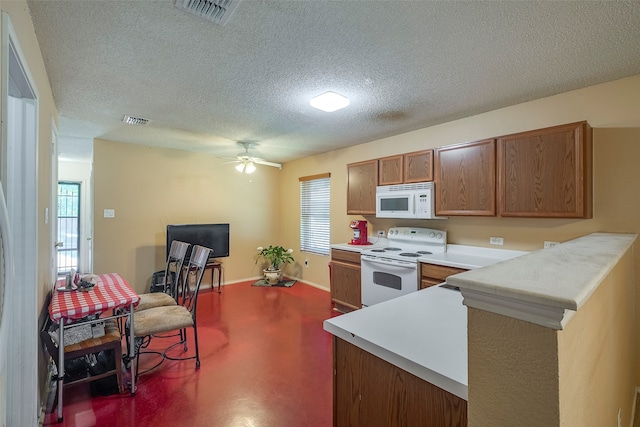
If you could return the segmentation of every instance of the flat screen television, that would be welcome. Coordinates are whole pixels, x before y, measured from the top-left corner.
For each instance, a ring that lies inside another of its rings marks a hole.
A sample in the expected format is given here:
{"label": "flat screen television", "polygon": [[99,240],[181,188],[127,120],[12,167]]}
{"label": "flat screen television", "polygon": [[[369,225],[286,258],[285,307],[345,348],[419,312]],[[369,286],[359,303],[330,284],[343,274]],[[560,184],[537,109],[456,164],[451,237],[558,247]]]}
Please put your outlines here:
{"label": "flat screen television", "polygon": [[200,245],[212,249],[210,258],[229,257],[229,224],[175,224],[171,225],[167,225],[166,234],[166,252],[167,258],[172,240],[182,241],[191,244],[188,251],[185,260],[185,264],[189,259],[193,245]]}

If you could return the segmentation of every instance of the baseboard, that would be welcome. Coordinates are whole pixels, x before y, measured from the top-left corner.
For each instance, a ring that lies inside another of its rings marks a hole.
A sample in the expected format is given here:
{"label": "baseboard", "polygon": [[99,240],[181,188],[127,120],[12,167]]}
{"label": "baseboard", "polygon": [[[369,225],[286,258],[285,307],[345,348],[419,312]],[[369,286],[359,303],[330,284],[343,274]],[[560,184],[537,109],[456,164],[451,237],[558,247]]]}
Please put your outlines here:
{"label": "baseboard", "polygon": [[[296,277],[286,276],[286,277],[316,288],[324,291],[329,292],[330,290],[326,287],[322,285],[302,279]],[[234,284],[241,283],[256,281],[263,278],[263,276],[255,276],[253,277],[245,278],[222,283],[222,286],[230,285]],[[212,289],[212,287],[208,286],[202,286],[202,289]],[[217,288],[216,284],[213,288]]]}

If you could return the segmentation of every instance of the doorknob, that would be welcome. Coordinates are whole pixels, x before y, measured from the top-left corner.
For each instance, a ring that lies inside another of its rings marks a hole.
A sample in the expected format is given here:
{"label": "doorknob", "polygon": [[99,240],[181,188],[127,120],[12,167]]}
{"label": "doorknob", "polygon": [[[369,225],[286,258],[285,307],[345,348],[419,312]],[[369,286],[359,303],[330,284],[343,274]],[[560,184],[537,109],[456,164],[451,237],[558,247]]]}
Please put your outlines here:
{"label": "doorknob", "polygon": [[54,247],[59,248],[59,247],[63,247],[64,245],[64,243],[62,242],[56,242],[54,245]]}

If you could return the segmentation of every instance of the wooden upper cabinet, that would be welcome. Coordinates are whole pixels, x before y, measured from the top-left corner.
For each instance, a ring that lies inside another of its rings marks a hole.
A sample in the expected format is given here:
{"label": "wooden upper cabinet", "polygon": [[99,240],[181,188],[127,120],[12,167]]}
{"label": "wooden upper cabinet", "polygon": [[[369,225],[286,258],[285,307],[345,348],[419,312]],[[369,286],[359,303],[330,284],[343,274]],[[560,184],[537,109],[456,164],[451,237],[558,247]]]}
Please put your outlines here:
{"label": "wooden upper cabinet", "polygon": [[411,183],[433,181],[433,150],[425,150],[404,154],[404,183]]}
{"label": "wooden upper cabinet", "polygon": [[495,183],[496,167],[495,139],[480,141],[436,148],[434,152],[434,157],[436,205],[436,214],[444,216],[466,215],[473,216],[496,216],[496,187]]}
{"label": "wooden upper cabinet", "polygon": [[403,155],[396,155],[379,159],[379,174],[378,185],[386,185],[403,184]]}
{"label": "wooden upper cabinet", "polygon": [[375,215],[376,211],[376,188],[378,180],[378,159],[349,164],[347,166],[347,214],[371,215]]}
{"label": "wooden upper cabinet", "polygon": [[592,130],[586,121],[499,137],[498,142],[498,211],[501,216],[522,217],[586,218],[592,218]]}
{"label": "wooden upper cabinet", "polygon": [[392,156],[379,159],[379,176],[378,185],[389,185],[433,181],[433,150],[425,150]]}

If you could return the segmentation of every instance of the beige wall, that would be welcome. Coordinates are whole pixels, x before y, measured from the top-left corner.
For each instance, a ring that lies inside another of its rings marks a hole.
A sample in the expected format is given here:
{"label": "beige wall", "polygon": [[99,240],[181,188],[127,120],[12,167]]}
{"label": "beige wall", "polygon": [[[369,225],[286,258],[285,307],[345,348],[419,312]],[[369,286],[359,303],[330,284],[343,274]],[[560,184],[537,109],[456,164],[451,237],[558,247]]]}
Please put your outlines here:
{"label": "beige wall", "polygon": [[[260,276],[260,264],[255,264],[257,247],[275,244],[297,248],[297,240],[288,241],[280,237],[281,217],[297,207],[291,209],[280,202],[279,181],[281,172],[274,168],[260,166],[253,175],[240,174],[225,160],[208,155],[99,140],[94,141],[94,272],[120,272],[138,292],[148,291],[152,273],[164,268],[166,228],[167,224],[196,223],[230,223],[230,257],[222,259],[226,283]],[[103,216],[104,209],[115,209],[115,218],[106,220]],[[300,266],[291,265],[291,274]],[[293,253],[298,261],[299,253]]]}
{"label": "beige wall", "polygon": [[637,362],[634,343],[634,289],[633,256],[630,249],[604,280],[593,295],[568,323],[566,328],[558,333],[560,420],[560,425],[595,426],[616,425],[619,408],[621,413],[621,426],[630,426],[634,392],[636,383],[634,379]]}
{"label": "beige wall", "polygon": [[[57,123],[58,117],[47,75],[26,2],[20,1],[0,1],[0,9],[9,14],[23,56],[38,97],[38,150],[37,155],[38,177],[37,184],[38,188],[37,201],[37,233],[38,237],[37,248],[37,275],[38,297],[37,306],[38,312],[33,315],[40,315],[39,322],[43,321],[46,308],[46,299],[49,292],[52,288],[50,254],[52,243],[50,238],[49,225],[44,223],[45,209],[50,206],[50,191],[51,187],[50,170],[50,158],[51,126],[52,120]],[[40,351],[38,368],[40,384],[44,390],[46,374],[46,359],[44,351]]]}
{"label": "beige wall", "polygon": [[[469,386],[468,405],[468,414],[469,426],[506,427],[514,426],[547,427],[558,426],[560,410],[559,395],[558,360],[557,332],[545,327],[473,308],[468,308],[468,382]],[[581,424],[566,424],[570,426]]]}
{"label": "beige wall", "polygon": [[469,426],[616,426],[619,409],[622,427],[630,425],[632,414],[635,385],[636,362],[634,343],[635,328],[633,255],[630,249],[612,270],[591,297],[570,320],[564,330],[558,331],[518,320],[472,308],[468,309],[469,373]]}

